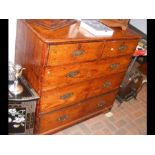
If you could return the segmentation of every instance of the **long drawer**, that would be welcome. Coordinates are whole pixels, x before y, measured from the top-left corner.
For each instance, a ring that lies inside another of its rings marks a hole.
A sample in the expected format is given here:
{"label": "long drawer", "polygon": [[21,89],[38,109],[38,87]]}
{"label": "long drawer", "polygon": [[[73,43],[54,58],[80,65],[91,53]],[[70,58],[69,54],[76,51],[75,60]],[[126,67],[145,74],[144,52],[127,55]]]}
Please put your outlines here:
{"label": "long drawer", "polygon": [[129,56],[124,56],[116,58],[107,59],[99,61],[83,63],[74,65],[69,65],[53,67],[49,67],[45,69],[45,74],[42,85],[44,91],[47,90],[59,87],[65,86],[79,82],[96,78],[111,74],[116,73],[122,72],[126,70],[131,59],[131,55],[127,55]]}
{"label": "long drawer", "polygon": [[105,95],[98,96],[94,98],[92,98],[83,102],[81,102],[72,106],[47,114],[43,115],[40,115],[39,122],[40,122],[39,129],[39,133],[48,132],[46,131],[51,130],[58,127],[61,128],[61,126],[66,125],[69,123],[78,119],[85,116],[98,111],[105,110],[110,107],[111,108],[116,95],[117,91],[114,91]]}
{"label": "long drawer", "polygon": [[119,87],[121,81],[122,81],[124,74],[124,73],[125,72],[114,75],[110,75],[105,77],[99,78],[92,80],[80,83],[65,87],[42,92],[42,95],[40,105],[40,111],[41,113],[45,113],[53,110],[56,108],[61,108],[71,104],[76,103],[85,99],[88,98],[98,95],[102,94],[115,89]]}

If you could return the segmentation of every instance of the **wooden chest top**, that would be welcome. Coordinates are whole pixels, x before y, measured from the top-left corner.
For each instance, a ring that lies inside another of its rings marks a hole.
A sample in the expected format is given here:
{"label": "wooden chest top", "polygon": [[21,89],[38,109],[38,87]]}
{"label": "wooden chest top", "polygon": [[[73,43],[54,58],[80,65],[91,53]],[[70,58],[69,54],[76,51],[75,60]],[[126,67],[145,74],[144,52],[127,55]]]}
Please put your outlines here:
{"label": "wooden chest top", "polygon": [[[45,25],[38,25],[40,24],[36,23],[36,20],[23,20],[30,29],[43,41],[47,43],[55,44],[60,43],[73,43],[78,41],[79,42],[98,41],[112,40],[127,39],[136,39],[140,38],[139,34],[129,28],[125,31],[123,31],[119,28],[113,28],[114,32],[113,36],[109,37],[97,37],[86,31],[80,28],[80,22],[78,21],[70,22],[70,24],[63,27],[61,27],[57,29],[50,29],[44,26]],[[57,21],[55,20],[49,19],[49,20],[51,23]]]}

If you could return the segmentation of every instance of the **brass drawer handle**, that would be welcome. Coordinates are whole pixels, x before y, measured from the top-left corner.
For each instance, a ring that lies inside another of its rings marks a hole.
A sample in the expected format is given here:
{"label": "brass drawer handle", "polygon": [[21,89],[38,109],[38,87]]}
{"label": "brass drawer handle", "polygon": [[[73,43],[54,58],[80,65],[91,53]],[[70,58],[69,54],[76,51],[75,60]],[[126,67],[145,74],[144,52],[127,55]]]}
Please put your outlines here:
{"label": "brass drawer handle", "polygon": [[111,86],[111,82],[107,81],[108,82],[103,83],[103,87],[106,88],[110,86]]}
{"label": "brass drawer handle", "polygon": [[73,71],[69,72],[66,76],[66,77],[72,78],[76,76],[78,73],[79,75],[79,71]]}
{"label": "brass drawer handle", "polygon": [[85,51],[83,50],[77,50],[73,51],[72,55],[75,56],[79,56],[85,53]]}
{"label": "brass drawer handle", "polygon": [[115,64],[111,64],[110,67],[111,69],[115,69],[120,65],[117,63],[113,63]]}
{"label": "brass drawer handle", "polygon": [[58,120],[58,121],[62,122],[68,119],[70,117],[67,115],[63,115],[59,117]]}
{"label": "brass drawer handle", "polygon": [[60,99],[64,99],[63,100],[70,98],[73,94],[74,93],[70,92],[65,94],[61,96],[60,95]]}
{"label": "brass drawer handle", "polygon": [[105,107],[105,104],[106,103],[102,102],[97,104],[97,108],[101,108]]}
{"label": "brass drawer handle", "polygon": [[125,45],[120,45],[118,48],[119,51],[122,52],[126,50],[127,48],[127,46]]}

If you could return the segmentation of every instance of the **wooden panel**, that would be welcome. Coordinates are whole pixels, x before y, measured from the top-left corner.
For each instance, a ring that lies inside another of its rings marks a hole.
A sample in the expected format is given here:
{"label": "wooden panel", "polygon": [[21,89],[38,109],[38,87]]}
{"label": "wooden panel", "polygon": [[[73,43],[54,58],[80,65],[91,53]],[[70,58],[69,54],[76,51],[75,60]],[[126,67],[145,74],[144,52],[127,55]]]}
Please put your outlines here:
{"label": "wooden panel", "polygon": [[[42,93],[42,96],[40,106],[40,110],[43,114],[44,113],[54,110],[56,108],[60,108],[70,104],[76,103],[90,97],[96,96],[107,92],[115,89],[119,87],[120,83],[122,80],[124,76],[124,73],[119,73],[119,74],[107,76],[107,77],[98,78],[96,79],[80,83],[65,87],[61,88],[54,89],[50,91],[46,91]],[[63,96],[66,99],[62,99]]]}
{"label": "wooden panel", "polygon": [[40,96],[41,90],[41,81],[44,63],[45,63],[45,59],[47,52],[47,46],[39,39],[36,36],[26,25],[21,22],[21,20],[18,20],[17,27],[18,27],[17,31],[16,40],[16,46],[15,59],[15,63],[21,64],[22,66],[26,68],[27,69],[23,71],[23,74],[30,84]]}
{"label": "wooden panel", "polygon": [[115,99],[116,95],[118,91],[119,90],[115,90],[115,91],[102,95],[95,97],[94,97],[83,102],[82,103],[86,106],[83,106],[83,113],[86,113],[87,114],[95,112],[99,110],[105,109],[105,108],[110,106],[110,105],[112,106]]}
{"label": "wooden panel", "polygon": [[[40,26],[36,24],[33,23],[35,22],[31,22],[23,20],[23,22],[27,22],[26,23],[33,31],[38,37],[39,38],[45,42],[55,44],[61,43],[78,42],[99,41],[123,39],[139,39],[140,37],[140,35],[134,31],[129,28],[128,27],[126,31],[123,31],[119,28],[113,28],[114,32],[112,36],[110,37],[104,36],[106,37],[98,37],[92,34],[87,31],[83,31],[83,29],[80,29],[80,22],[78,21],[75,23],[68,26],[65,26],[62,28],[52,31],[50,29],[46,29],[42,26]],[[50,20],[54,21],[51,19],[50,19]]]}
{"label": "wooden panel", "polygon": [[123,79],[125,72],[121,73],[117,73],[119,74],[110,75],[102,78],[92,80],[89,86],[89,92],[87,96],[87,98],[99,95],[107,92],[117,88],[119,87]]}
{"label": "wooden panel", "polygon": [[47,132],[47,131],[55,128],[57,127],[61,128],[60,127],[75,120],[80,118],[81,117],[88,115],[97,111],[103,110],[109,107],[113,102],[115,98],[117,91],[114,91],[114,92],[104,95],[99,96],[85,101],[69,107],[62,109],[58,111],[43,115],[40,116],[40,122],[39,129],[39,133]]}
{"label": "wooden panel", "polygon": [[47,66],[52,66],[68,64],[79,62],[90,61],[90,60],[94,60],[100,57],[101,57],[102,52],[102,48],[103,44],[102,42],[95,42],[93,43],[86,43],[72,44],[56,45],[52,45],[50,46],[49,55],[48,59]]}
{"label": "wooden panel", "polygon": [[58,108],[66,106],[69,104],[77,103],[78,102],[85,99],[88,92],[89,86],[89,82],[84,82],[82,83],[65,87],[61,88],[57,88],[49,91],[46,91],[42,92],[42,94],[40,106],[40,112],[44,112],[42,113],[48,112],[56,108]]}
{"label": "wooden panel", "polygon": [[81,114],[82,109],[80,104],[75,105],[77,106],[71,106],[73,107],[66,108],[62,110],[57,111],[49,114],[44,115],[40,117],[39,126],[39,133],[45,132],[59,126],[63,125],[76,119],[77,119],[82,116],[82,112]]}
{"label": "wooden panel", "polygon": [[112,57],[125,55],[130,54],[132,54],[135,50],[137,43],[138,45],[138,40],[123,40],[119,41],[107,41],[105,44],[104,50],[102,56],[102,58]]}
{"label": "wooden panel", "polygon": [[97,62],[90,62],[72,65],[61,66],[55,67],[49,67],[45,70],[45,74],[43,82],[43,89],[44,91],[58,87],[60,87],[72,84],[79,82],[104,76],[109,75],[114,73],[118,73],[126,70],[130,61],[131,57],[132,56],[122,56],[124,57],[114,58],[108,59]]}

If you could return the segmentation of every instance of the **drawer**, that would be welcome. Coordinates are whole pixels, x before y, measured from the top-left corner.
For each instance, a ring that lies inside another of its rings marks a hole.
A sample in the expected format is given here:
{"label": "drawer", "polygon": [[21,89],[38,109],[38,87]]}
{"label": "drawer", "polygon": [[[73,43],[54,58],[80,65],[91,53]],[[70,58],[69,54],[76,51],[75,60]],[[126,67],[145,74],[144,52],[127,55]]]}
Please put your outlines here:
{"label": "drawer", "polygon": [[129,40],[125,41],[124,40],[120,41],[109,41],[105,42],[105,46],[103,51],[102,58],[112,57],[125,55],[129,54],[133,54],[133,53],[135,50],[138,43],[138,40]]}
{"label": "drawer", "polygon": [[61,128],[61,127],[77,120],[80,119],[82,120],[82,117],[89,115],[98,111],[106,110],[111,107],[115,98],[117,91],[113,91],[115,92],[107,93],[109,94],[99,96],[85,101],[63,109],[53,112],[46,114],[42,115],[41,114],[39,119],[40,121],[39,129],[39,133],[48,132],[46,131],[51,130],[55,128]]}
{"label": "drawer", "polygon": [[40,111],[41,113],[45,113],[53,110],[56,108],[61,108],[71,104],[76,103],[85,99],[88,98],[102,94],[113,90],[117,88],[119,88],[121,82],[124,76],[124,73],[118,73],[120,74],[113,75],[108,76],[91,80],[85,82],[79,83],[69,86],[55,89],[47,91],[42,92],[42,94],[40,106]]}
{"label": "drawer", "polygon": [[82,109],[81,104],[77,104],[77,105],[67,108],[54,112],[40,116],[39,127],[39,133],[42,133],[55,128],[58,127],[59,127],[65,124],[77,119],[82,116],[82,112],[81,114]]}
{"label": "drawer", "polygon": [[66,106],[72,103],[76,103],[85,99],[87,94],[88,94],[89,82],[84,82],[82,83],[65,87],[61,88],[57,88],[52,90],[42,92],[41,100],[40,105],[40,111],[41,113],[45,113],[50,111],[56,108],[61,108]]}
{"label": "drawer", "polygon": [[114,90],[116,91],[113,91],[109,93],[95,97],[94,97],[83,102],[82,101],[83,107],[83,112],[87,114],[89,114],[103,109],[107,107],[112,107],[114,101],[117,93],[118,91],[119,90]]}
{"label": "drawer", "polygon": [[71,44],[55,45],[51,45],[49,50],[49,54],[47,64],[47,66],[54,66],[68,64],[79,62],[90,61],[90,60],[94,60],[100,57],[101,57],[102,52],[103,48],[103,43],[101,42],[90,42],[92,43],[87,43]]}
{"label": "drawer", "polygon": [[53,67],[49,67],[45,69],[45,73],[42,86],[44,91],[58,87],[66,86],[72,84],[80,82],[91,79],[97,78],[108,75],[125,71],[126,70],[131,59],[131,56],[122,56],[124,57],[113,58],[102,60],[98,62],[91,62],[83,63],[72,65],[61,66]]}
{"label": "drawer", "polygon": [[122,81],[125,74],[125,72],[121,73],[115,74],[114,75],[110,75],[105,77],[92,80],[89,86],[89,91],[87,97],[87,98],[99,95],[113,90],[119,88],[120,85]]}

